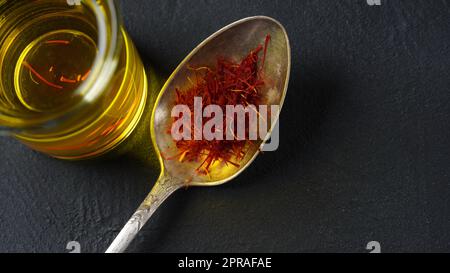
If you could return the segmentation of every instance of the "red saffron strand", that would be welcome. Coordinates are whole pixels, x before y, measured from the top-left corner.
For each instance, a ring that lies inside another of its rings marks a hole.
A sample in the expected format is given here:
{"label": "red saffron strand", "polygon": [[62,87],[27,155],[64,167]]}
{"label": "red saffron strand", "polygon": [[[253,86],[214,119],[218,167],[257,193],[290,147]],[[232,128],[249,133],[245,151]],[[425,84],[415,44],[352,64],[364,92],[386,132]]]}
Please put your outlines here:
{"label": "red saffron strand", "polygon": [[60,82],[67,83],[75,83],[78,81],[70,79],[69,79],[63,76],[60,77]]}
{"label": "red saffron strand", "polygon": [[70,44],[70,41],[66,40],[49,40],[44,43],[46,44],[66,44],[64,45]]}
{"label": "red saffron strand", "polygon": [[35,75],[37,77],[44,83],[51,87],[53,87],[59,89],[63,89],[63,87],[50,82],[47,80],[34,69],[31,65],[24,61],[23,63],[23,67],[24,66],[31,71],[31,73]]}
{"label": "red saffron strand", "polygon": [[[260,89],[266,85],[261,72],[263,70],[266,59],[267,50],[271,37],[267,34],[264,45],[260,45],[252,51],[238,63],[222,57],[217,58],[216,67],[197,67],[187,66],[194,74],[196,79],[194,82],[190,81],[190,86],[184,90],[175,89],[175,105],[187,105],[191,111],[191,115],[194,113],[194,97],[201,97],[204,107],[212,104],[220,106],[225,114],[227,104],[228,105],[252,105],[259,106],[261,102]],[[178,154],[167,159],[172,160],[177,160],[181,162],[199,162],[199,166],[196,171],[200,174],[206,175],[210,175],[210,168],[217,162],[221,162],[227,165],[229,164],[237,168],[241,167],[239,163],[246,155],[249,148],[254,144],[250,140],[238,140],[236,129],[231,127],[226,115],[224,115],[223,120],[224,128],[215,128],[216,132],[222,132],[224,140],[194,140],[194,136],[195,128],[192,116],[191,117],[192,123],[189,129],[192,140],[180,140],[175,142],[178,152]],[[248,123],[245,131],[246,139],[248,139],[250,131]],[[226,140],[227,132],[230,132],[234,138],[233,140]],[[263,52],[263,56],[260,64],[259,53]],[[174,118],[173,123],[178,119]],[[202,121],[204,126],[206,121]]]}
{"label": "red saffron strand", "polygon": [[262,64],[262,70],[265,66],[266,57],[267,53],[268,45],[271,39],[271,36],[269,35],[267,35],[265,40],[265,44],[263,57]]}
{"label": "red saffron strand", "polygon": [[87,79],[91,72],[91,70],[89,70],[81,77],[81,81],[85,81]]}

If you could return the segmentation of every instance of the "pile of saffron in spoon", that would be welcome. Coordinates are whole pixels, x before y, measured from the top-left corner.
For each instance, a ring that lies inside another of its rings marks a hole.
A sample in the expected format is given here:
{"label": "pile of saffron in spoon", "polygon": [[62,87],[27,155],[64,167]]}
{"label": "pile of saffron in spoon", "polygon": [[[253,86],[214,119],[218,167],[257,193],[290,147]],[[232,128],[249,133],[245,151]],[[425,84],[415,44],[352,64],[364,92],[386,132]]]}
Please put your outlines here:
{"label": "pile of saffron in spoon", "polygon": [[[238,62],[222,57],[217,58],[215,67],[189,67],[195,75],[195,82],[188,78],[192,85],[184,90],[176,89],[175,105],[188,105],[192,117],[194,112],[194,98],[201,97],[203,107],[210,105],[216,105],[221,107],[225,114],[227,105],[241,105],[245,107],[251,105],[258,107],[261,103],[261,89],[266,85],[263,75],[263,71],[265,63],[267,50],[271,38],[267,34],[264,45],[260,45],[249,53],[245,58]],[[236,138],[236,128],[231,128],[233,124],[224,113],[223,117],[224,130],[218,127],[214,130],[220,130],[223,135],[223,140],[195,140],[194,135],[195,129],[193,116],[191,120],[191,125],[189,129],[191,136],[190,140],[181,139],[175,142],[179,153],[167,159],[172,160],[194,162],[200,162],[196,170],[199,174],[208,175],[212,165],[219,162],[239,168],[240,162],[245,156],[249,147],[254,143],[248,138],[250,124],[246,121],[246,136],[244,140]],[[235,137],[231,141],[226,135],[228,129]],[[202,119],[203,127],[209,119]],[[179,118],[174,118],[172,122],[176,122]],[[263,56],[260,58],[261,52]]]}

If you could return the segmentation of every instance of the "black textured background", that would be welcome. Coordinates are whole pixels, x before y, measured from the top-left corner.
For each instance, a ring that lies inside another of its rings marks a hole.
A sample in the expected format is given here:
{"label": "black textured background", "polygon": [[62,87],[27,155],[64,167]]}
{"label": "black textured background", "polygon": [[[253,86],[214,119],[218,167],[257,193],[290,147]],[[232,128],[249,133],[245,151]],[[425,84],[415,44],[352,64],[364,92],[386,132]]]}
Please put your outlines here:
{"label": "black textured background", "polygon": [[[450,71],[450,1],[440,0],[418,1],[383,0],[380,7],[366,5],[366,0],[265,1],[159,0],[123,0],[122,8],[126,25],[145,62],[155,66],[167,76],[191,49],[216,30],[233,21],[251,15],[271,15],[285,24],[291,39],[293,60],[292,78],[281,122],[281,147],[277,152],[263,154],[252,167],[232,183],[218,188],[194,188],[176,193],[156,214],[129,250],[133,252],[249,252],[365,252],[366,243],[373,240],[380,241],[383,252],[450,252]],[[103,252],[122,226],[146,195],[156,177],[157,172],[126,158],[96,163],[72,163],[54,160],[29,150],[13,140],[2,138],[0,142],[0,252],[69,252],[65,249],[68,241],[80,241],[83,252]]]}

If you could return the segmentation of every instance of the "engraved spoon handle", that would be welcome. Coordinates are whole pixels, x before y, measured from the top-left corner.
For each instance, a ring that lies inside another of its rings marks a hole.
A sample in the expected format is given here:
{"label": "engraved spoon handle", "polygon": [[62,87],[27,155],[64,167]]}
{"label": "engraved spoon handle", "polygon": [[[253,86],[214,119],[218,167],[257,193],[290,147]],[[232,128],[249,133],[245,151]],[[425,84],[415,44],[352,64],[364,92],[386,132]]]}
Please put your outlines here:
{"label": "engraved spoon handle", "polygon": [[175,178],[161,175],[152,190],[120,232],[106,251],[106,253],[120,253],[124,252],[133,240],[144,225],[149,219],[160,205],[174,192],[182,187],[182,183]]}

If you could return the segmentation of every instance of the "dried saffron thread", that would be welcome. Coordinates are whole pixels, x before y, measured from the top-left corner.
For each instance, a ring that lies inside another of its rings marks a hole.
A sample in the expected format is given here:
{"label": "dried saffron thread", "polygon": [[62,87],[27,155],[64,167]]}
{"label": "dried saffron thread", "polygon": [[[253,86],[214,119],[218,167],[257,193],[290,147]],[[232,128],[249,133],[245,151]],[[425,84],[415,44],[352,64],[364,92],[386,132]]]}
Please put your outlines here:
{"label": "dried saffron thread", "polygon": [[[32,75],[34,75],[40,80],[47,85],[51,87],[59,89],[63,89],[64,87],[51,82],[48,80],[34,69],[28,62],[24,61],[23,66],[27,68],[29,70],[30,74],[31,80],[37,84],[39,83],[34,79]],[[66,83],[75,84],[79,82],[84,81],[87,79],[90,74],[91,70],[90,69],[83,75],[79,74],[75,80],[74,79],[66,78],[63,74],[58,80],[62,83]],[[43,43],[48,44],[62,44],[66,45],[70,44],[70,41],[66,40],[49,40]],[[54,66],[49,67],[49,72],[53,72],[54,70]]]}
{"label": "dried saffron thread", "polygon": [[69,79],[63,76],[60,77],[60,82],[69,83],[77,83],[77,81],[75,80]]}
{"label": "dried saffron thread", "polygon": [[64,45],[70,44],[70,41],[64,40],[49,40],[44,43],[46,44],[66,44]]}
{"label": "dried saffron thread", "polygon": [[91,71],[92,70],[88,70],[84,75],[79,74],[75,80],[73,79],[66,78],[66,77],[62,75],[60,78],[60,82],[68,83],[72,83],[73,84],[77,83],[81,81],[85,81],[89,75]]}
{"label": "dried saffron thread", "polygon": [[[49,81],[43,76],[39,73],[28,63],[24,61],[23,66],[27,68],[30,72],[33,76],[34,75],[40,80],[44,83],[51,87],[59,89],[63,89],[64,87],[53,83]],[[89,75],[91,71],[92,70],[88,70],[84,75],[79,74],[76,80],[70,79],[62,75],[59,80],[62,83],[68,83],[75,84],[81,81],[85,81]],[[49,72],[52,72],[54,67],[52,65],[49,70]],[[35,81],[31,75],[30,74],[31,79],[37,84],[39,83]]]}
{"label": "dried saffron thread", "polygon": [[[175,142],[178,152],[176,155],[166,159],[171,160],[177,160],[181,162],[200,162],[199,166],[196,170],[199,174],[210,175],[210,168],[217,162],[222,162],[226,165],[231,165],[236,167],[240,167],[239,163],[245,156],[249,148],[253,143],[249,140],[239,140],[236,135],[236,129],[231,126],[233,121],[228,120],[225,114],[223,118],[224,130],[215,128],[216,132],[223,133],[223,140],[194,140],[194,136],[195,128],[192,116],[194,112],[194,97],[201,97],[204,107],[212,104],[220,106],[223,112],[226,113],[226,105],[242,105],[244,106],[253,105],[257,106],[261,104],[260,89],[265,86],[265,82],[263,78],[263,71],[266,60],[267,50],[270,40],[270,35],[267,34],[264,45],[260,45],[249,53],[247,56],[237,63],[229,59],[221,57],[217,58],[216,63],[216,67],[196,67],[188,66],[189,70],[193,71],[195,77],[195,81],[188,77],[191,86],[184,90],[176,88],[175,93],[176,96],[175,101],[175,105],[187,105],[191,111],[191,128],[183,128],[190,131],[192,140],[181,140]],[[228,131],[234,136],[234,140],[225,140]],[[248,139],[249,131],[248,121],[245,134]],[[261,66],[259,55],[263,51],[263,56],[261,62]],[[203,120],[203,127],[207,121]],[[176,118],[172,120],[175,122]]]}
{"label": "dried saffron thread", "polygon": [[81,81],[85,81],[87,79],[91,72],[90,68],[81,78]]}
{"label": "dried saffron thread", "polygon": [[41,81],[49,86],[59,89],[63,89],[63,87],[50,82],[47,80],[34,69],[31,65],[26,62],[23,62],[23,64],[26,68],[30,70],[30,72],[40,79]]}

